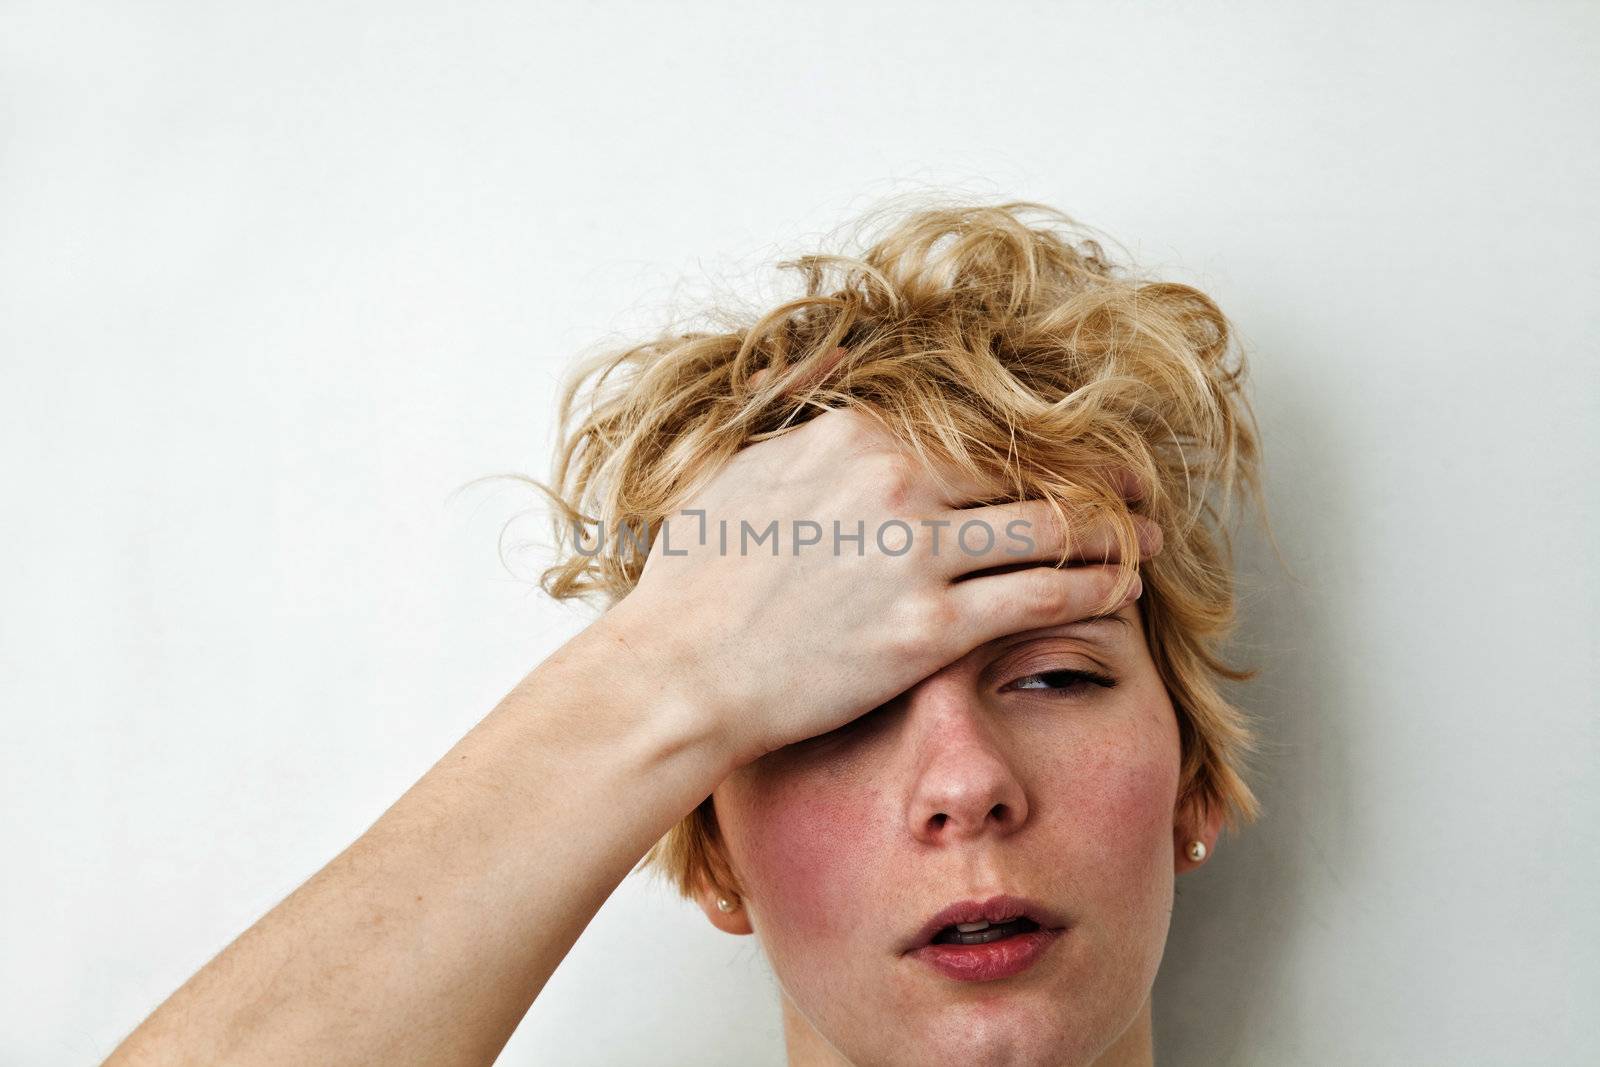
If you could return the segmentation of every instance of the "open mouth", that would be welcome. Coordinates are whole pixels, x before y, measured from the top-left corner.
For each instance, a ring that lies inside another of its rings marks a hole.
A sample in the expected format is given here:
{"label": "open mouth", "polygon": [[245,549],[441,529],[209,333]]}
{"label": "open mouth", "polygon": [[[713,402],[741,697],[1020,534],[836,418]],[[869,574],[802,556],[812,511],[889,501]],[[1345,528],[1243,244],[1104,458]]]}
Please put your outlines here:
{"label": "open mouth", "polygon": [[944,927],[933,938],[930,944],[974,945],[991,943],[1040,929],[1039,924],[1025,916],[1020,916],[1014,919],[995,923],[981,922],[955,924]]}
{"label": "open mouth", "polygon": [[[1046,956],[1065,933],[1065,919],[1053,912],[1020,898],[999,898],[986,903],[964,902],[931,919],[918,946],[910,950],[908,955],[946,979],[959,982],[987,982],[1021,975]],[[939,921],[958,916],[965,921],[934,926]],[[973,913],[987,912],[992,918],[985,919]]]}
{"label": "open mouth", "polygon": [[1066,916],[1052,907],[1032,898],[1009,894],[998,894],[985,899],[968,899],[951,904],[930,917],[917,931],[911,932],[901,944],[900,952],[904,954],[927,948],[949,949],[1010,942],[1016,939],[1037,940],[1061,932],[1067,924]]}

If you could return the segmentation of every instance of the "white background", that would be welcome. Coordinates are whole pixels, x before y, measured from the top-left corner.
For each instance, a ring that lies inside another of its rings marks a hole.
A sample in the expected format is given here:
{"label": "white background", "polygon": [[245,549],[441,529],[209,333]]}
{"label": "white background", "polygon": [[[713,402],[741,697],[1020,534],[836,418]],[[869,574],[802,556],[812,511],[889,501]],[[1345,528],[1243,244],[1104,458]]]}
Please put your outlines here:
{"label": "white background", "polygon": [[[493,484],[451,496],[468,479],[507,470],[546,475],[556,383],[579,352],[645,331],[668,307],[800,249],[886,194],[929,187],[1045,200],[1116,236],[1144,263],[1216,294],[1249,344],[1283,571],[1257,537],[1244,541],[1245,623],[1236,652],[1264,673],[1239,691],[1271,745],[1257,781],[1267,816],[1183,882],[1155,1003],[1162,1064],[1512,1064],[1600,1057],[1600,805],[1597,801],[1597,222],[1600,17],[1592,4],[1366,4],[510,3],[0,5],[0,339],[1,532],[0,1062],[94,1063],[196,968],[356,836],[585,616],[530,590],[537,554],[496,559],[498,528],[533,498]],[[696,910],[635,877],[602,910],[507,1047],[505,1064],[781,1064],[776,990],[753,941],[717,934]]]}

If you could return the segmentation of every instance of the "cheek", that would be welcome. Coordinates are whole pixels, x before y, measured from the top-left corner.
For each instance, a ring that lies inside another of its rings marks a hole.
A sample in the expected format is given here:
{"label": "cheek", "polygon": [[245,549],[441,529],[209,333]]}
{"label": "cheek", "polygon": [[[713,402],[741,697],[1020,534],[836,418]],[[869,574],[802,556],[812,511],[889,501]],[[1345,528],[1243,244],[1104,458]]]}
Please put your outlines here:
{"label": "cheek", "polygon": [[875,855],[881,855],[871,836],[879,826],[877,789],[844,785],[839,779],[807,776],[751,787],[737,799],[735,826],[728,833],[730,852],[751,897],[752,916],[757,923],[767,920],[762,935],[816,939],[843,936],[870,886]]}
{"label": "cheek", "polygon": [[1096,832],[1086,839],[1102,843],[1111,850],[1149,843],[1154,837],[1169,840],[1177,780],[1177,756],[1153,737],[1119,738],[1106,744],[1072,773],[1081,816],[1095,825]]}
{"label": "cheek", "polygon": [[1064,799],[1059,815],[1071,826],[1063,835],[1075,853],[1083,890],[1115,914],[1147,916],[1166,913],[1163,903],[1171,893],[1173,820],[1180,761],[1176,724],[1169,707],[1155,708],[1140,718],[1140,728],[1109,735],[1064,761],[1058,770],[1062,784],[1057,795]]}

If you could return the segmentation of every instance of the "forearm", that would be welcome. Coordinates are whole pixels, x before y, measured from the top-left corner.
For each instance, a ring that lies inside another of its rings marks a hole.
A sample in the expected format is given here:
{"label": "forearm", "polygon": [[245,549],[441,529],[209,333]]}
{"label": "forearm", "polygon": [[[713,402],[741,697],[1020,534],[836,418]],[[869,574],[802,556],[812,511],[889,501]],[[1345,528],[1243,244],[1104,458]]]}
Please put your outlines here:
{"label": "forearm", "polygon": [[613,632],[596,625],[533,672],[355,842],[191,978],[120,1047],[108,1063],[282,1063],[491,1064],[552,972],[608,896],[658,838],[707,796],[734,765],[711,720],[659,685],[649,666],[634,659]]}

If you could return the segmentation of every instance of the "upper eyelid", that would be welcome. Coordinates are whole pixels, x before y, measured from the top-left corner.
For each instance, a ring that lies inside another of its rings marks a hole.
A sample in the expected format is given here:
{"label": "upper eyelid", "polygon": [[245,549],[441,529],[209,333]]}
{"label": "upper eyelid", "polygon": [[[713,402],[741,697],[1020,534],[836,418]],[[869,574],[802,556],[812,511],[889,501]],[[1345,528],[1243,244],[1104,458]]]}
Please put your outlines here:
{"label": "upper eyelid", "polygon": [[1020,642],[1001,651],[990,663],[987,670],[1004,670],[1009,672],[1037,657],[1041,658],[1069,655],[1088,658],[1092,661],[1113,656],[1118,652],[1118,643],[1110,640],[1098,640],[1089,636],[1053,635]]}
{"label": "upper eyelid", "polygon": [[[1114,683],[1114,679],[1100,671],[1074,668],[1064,668],[1059,670],[1040,671],[1018,676],[1000,686],[1000,692],[1017,691],[1031,691],[1039,688],[1052,689],[1074,689],[1084,686],[1100,687],[1106,684],[1100,679],[1108,679]],[[1043,686],[1023,686],[1022,682],[1041,681]],[[1056,676],[1066,676],[1052,685],[1051,679]]]}
{"label": "upper eyelid", "polygon": [[1046,674],[1066,672],[1082,672],[1116,678],[1116,672],[1104,664],[1097,662],[1082,651],[1074,651],[1070,654],[1079,658],[1072,660],[1057,658],[1068,654],[1063,651],[1041,655],[1039,659],[1033,660],[1027,656],[1020,656],[1013,660],[998,661],[985,670],[985,686],[1003,688],[1022,680]]}
{"label": "upper eyelid", "polygon": [[1005,684],[1009,685],[1019,681],[1063,674],[1109,676],[1107,671],[1096,665],[1064,664],[1055,666],[1047,666],[1023,673],[1009,672],[1005,675],[1010,679]]}
{"label": "upper eyelid", "polygon": [[1119,613],[1100,617],[1096,622],[1121,624],[1109,627],[1097,626],[1087,631],[1081,630],[1075,632],[1036,634],[1011,643],[999,645],[993,662],[999,662],[1020,654],[1022,650],[1044,644],[1076,650],[1083,647],[1108,654],[1115,654],[1135,632],[1133,622]]}

